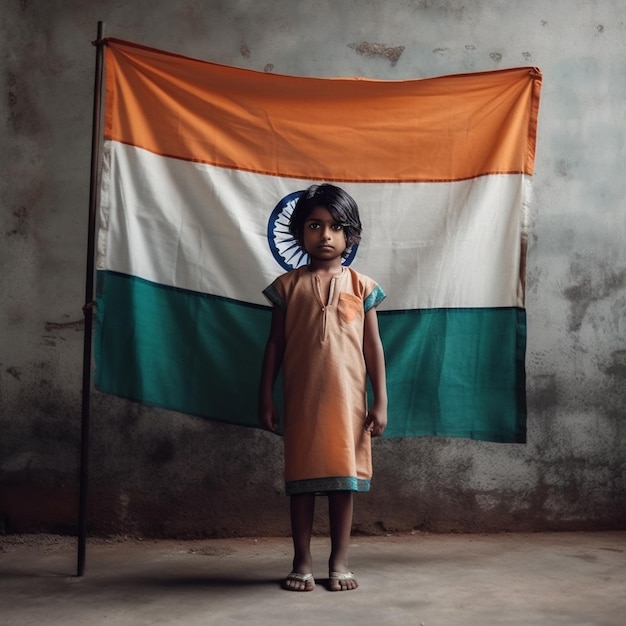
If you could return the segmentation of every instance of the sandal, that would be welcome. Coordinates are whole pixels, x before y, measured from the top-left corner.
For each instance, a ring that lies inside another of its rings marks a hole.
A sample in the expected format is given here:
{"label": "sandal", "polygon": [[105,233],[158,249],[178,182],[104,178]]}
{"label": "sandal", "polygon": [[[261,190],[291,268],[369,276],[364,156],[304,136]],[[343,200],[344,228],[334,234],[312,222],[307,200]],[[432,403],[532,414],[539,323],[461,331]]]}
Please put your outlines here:
{"label": "sandal", "polygon": [[[331,591],[339,591],[352,590],[357,588],[358,586],[355,576],[353,572],[342,573],[338,572],[330,572],[329,577],[329,587]],[[354,581],[355,585],[350,587],[340,584],[347,581]]]}
{"label": "sandal", "polygon": [[[312,591],[315,586],[314,578],[312,573],[303,574],[293,571],[287,575],[287,576],[283,584],[284,589],[292,591]],[[299,587],[303,585],[302,589]]]}

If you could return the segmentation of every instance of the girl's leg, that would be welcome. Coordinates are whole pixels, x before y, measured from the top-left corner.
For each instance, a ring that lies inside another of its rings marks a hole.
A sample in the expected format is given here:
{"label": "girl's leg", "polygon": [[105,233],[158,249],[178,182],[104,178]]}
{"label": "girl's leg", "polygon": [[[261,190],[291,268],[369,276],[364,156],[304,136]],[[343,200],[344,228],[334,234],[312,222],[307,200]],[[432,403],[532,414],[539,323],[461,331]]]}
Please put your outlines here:
{"label": "girl's leg", "polygon": [[348,568],[348,555],[353,515],[353,491],[347,491],[329,492],[329,514],[331,537],[331,553],[329,561],[330,581],[330,589],[336,591],[354,589],[359,585]]}
{"label": "girl's leg", "polygon": [[[315,493],[293,495],[290,499],[291,526],[294,551],[292,574],[306,575],[312,573],[312,559],[310,547],[312,533],[315,504]],[[285,588],[296,591],[308,591],[313,589],[315,584],[312,577],[306,581],[297,576],[289,575],[285,582]]]}

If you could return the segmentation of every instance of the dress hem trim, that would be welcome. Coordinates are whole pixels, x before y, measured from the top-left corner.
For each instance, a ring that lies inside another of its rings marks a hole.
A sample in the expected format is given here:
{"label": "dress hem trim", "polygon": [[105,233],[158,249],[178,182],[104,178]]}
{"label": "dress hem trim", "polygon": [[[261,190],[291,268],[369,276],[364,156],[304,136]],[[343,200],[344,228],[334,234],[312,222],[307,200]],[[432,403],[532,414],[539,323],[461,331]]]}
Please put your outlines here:
{"label": "dress hem trim", "polygon": [[319,478],[285,482],[285,490],[287,495],[292,495],[304,493],[318,493],[323,494],[333,491],[347,491],[366,492],[370,490],[370,480],[351,477],[326,477],[324,478]]}

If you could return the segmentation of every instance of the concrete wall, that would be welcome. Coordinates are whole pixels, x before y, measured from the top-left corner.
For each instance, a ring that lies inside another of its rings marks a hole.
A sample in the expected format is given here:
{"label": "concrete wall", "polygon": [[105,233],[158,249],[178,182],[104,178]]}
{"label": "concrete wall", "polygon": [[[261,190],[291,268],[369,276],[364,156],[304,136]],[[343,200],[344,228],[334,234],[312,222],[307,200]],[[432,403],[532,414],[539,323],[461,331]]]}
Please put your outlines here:
{"label": "concrete wall", "polygon": [[[93,74],[97,20],[106,22],[106,34],[221,63],[286,74],[404,79],[527,65],[538,65],[544,74],[528,269],[528,445],[518,446],[432,438],[376,441],[375,480],[371,494],[357,497],[354,527],[362,532],[518,530],[626,528],[626,206],[626,62],[626,8],[622,0],[528,0],[517,2],[499,0],[136,0],[3,0],[0,41],[3,86],[0,221],[0,532],[76,531],[84,293]],[[167,536],[180,535],[287,534],[287,501],[282,492],[282,441],[264,432],[211,423],[126,402],[92,392],[90,532]]]}

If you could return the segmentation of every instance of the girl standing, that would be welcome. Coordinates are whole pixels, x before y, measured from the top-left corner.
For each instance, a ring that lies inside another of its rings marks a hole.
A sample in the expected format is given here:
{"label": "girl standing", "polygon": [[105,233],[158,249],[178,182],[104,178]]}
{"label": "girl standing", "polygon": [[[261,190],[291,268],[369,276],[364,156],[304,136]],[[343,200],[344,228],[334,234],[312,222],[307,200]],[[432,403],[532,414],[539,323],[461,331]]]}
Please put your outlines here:
{"label": "girl standing", "polygon": [[[353,198],[341,188],[328,184],[311,186],[299,199],[291,216],[290,231],[309,256],[309,264],[281,275],[263,292],[273,305],[271,328],[265,351],[259,397],[259,421],[265,429],[276,430],[280,418],[271,395],[281,366],[283,370],[285,476],[286,492],[290,497],[291,524],[294,549],[293,567],[284,584],[285,589],[310,592],[315,586],[310,548],[316,493],[328,495],[331,544],[329,563],[329,588],[334,591],[355,589],[358,584],[348,565],[348,552],[353,512],[353,492],[369,490],[372,472],[371,437],[381,435],[387,423],[387,402],[384,357],[375,308],[386,295],[373,280],[341,265],[342,260],[361,239],[361,225],[357,205]],[[374,395],[373,405],[366,407],[366,375],[370,379]]]}

